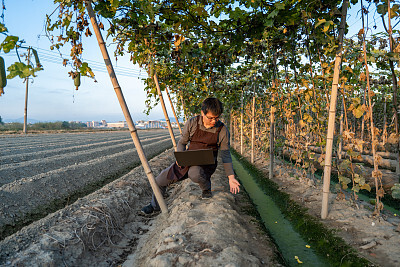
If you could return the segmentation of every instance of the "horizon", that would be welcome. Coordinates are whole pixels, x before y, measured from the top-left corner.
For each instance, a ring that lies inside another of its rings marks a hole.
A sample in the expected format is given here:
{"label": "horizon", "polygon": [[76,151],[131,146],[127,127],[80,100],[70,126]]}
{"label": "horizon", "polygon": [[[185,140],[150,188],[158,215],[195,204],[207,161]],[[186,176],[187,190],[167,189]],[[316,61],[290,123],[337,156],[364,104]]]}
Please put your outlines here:
{"label": "horizon", "polygon": [[[108,123],[121,122],[126,121],[124,118],[120,120],[109,120],[105,119],[95,120],[48,120],[46,121],[38,120],[34,118],[28,118],[27,122],[28,124],[43,123],[64,122],[62,121],[71,122],[78,122],[85,123],[94,121],[96,122],[100,122],[104,120]],[[1,116],[0,116],[3,122],[6,123],[23,123],[24,121],[24,117],[22,117],[14,119],[6,119]],[[135,122],[140,121],[166,121],[164,117],[162,118],[154,119],[156,118],[142,118],[134,119],[132,116],[132,120]],[[169,117],[169,118],[171,122],[172,123],[176,122],[175,118],[173,117]],[[179,122],[183,122],[184,121],[182,118],[178,118]]]}

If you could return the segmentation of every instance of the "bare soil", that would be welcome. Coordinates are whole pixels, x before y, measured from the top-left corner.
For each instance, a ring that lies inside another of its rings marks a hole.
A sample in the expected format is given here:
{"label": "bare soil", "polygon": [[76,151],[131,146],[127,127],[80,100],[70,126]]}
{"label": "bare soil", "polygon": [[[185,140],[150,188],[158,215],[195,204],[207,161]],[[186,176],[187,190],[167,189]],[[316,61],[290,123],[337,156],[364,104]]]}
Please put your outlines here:
{"label": "bare soil", "polygon": [[[170,188],[167,200],[169,207],[169,213],[148,218],[139,214],[140,209],[149,202],[151,190],[146,177],[141,167],[136,167],[133,171],[85,198],[80,199],[73,204],[23,229],[0,243],[0,264],[7,266],[118,266],[122,264],[128,266],[279,266],[276,248],[262,231],[259,224],[247,212],[253,208],[247,203],[245,193],[234,196],[230,194],[227,180],[223,173],[223,168],[221,165],[213,177],[213,198],[209,200],[200,199],[200,189],[188,179]],[[172,149],[152,159],[150,163],[155,175],[173,162]]]}
{"label": "bare soil", "polygon": [[[200,199],[200,188],[188,179],[170,187],[166,198],[169,208],[168,213],[150,217],[142,216],[139,210],[150,201],[151,189],[141,165],[99,190],[78,200],[72,204],[29,225],[0,242],[0,266],[247,266],[282,266],[278,250],[265,233],[257,220],[252,216],[254,209],[249,203],[248,197],[243,191],[235,196],[229,193],[228,182],[221,163],[212,179],[213,189],[213,198],[208,200]],[[349,196],[342,197],[331,193],[328,219],[321,221],[329,227],[337,230],[337,234],[364,256],[379,266],[400,266],[400,246],[399,217],[386,211],[379,219],[372,216],[372,207],[369,203],[352,201]],[[293,200],[308,208],[311,215],[320,218],[322,195],[322,185],[319,180],[312,180],[307,175],[288,164],[278,160],[274,174],[274,181],[279,184],[281,190],[290,194]],[[173,154],[171,149],[150,160],[150,164],[155,175],[174,161]],[[256,160],[256,166],[268,175],[268,161],[260,155]]]}

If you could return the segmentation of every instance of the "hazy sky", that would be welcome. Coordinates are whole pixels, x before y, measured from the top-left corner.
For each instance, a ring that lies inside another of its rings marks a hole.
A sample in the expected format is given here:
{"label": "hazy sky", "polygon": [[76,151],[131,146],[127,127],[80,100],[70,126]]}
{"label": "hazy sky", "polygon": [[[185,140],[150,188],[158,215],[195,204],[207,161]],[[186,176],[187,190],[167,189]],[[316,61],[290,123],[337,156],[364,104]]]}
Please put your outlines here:
{"label": "hazy sky", "polygon": [[[99,121],[104,119],[110,122],[124,120],[124,117],[105,67],[95,36],[84,39],[84,49],[83,59],[93,62],[97,83],[86,77],[81,77],[81,85],[76,92],[72,79],[67,75],[71,68],[62,66],[62,60],[57,51],[51,51],[49,41],[44,32],[45,15],[53,12],[56,7],[52,0],[5,0],[6,9],[4,21],[10,35],[16,35],[25,40],[25,46],[31,46],[37,49],[44,70],[37,73],[37,77],[33,78],[33,83],[29,82],[28,111],[28,118],[44,121],[63,120],[69,121],[74,120],[82,121],[95,120]],[[130,63],[128,58],[119,57],[117,65],[113,59],[114,68],[116,66],[117,76],[133,119],[159,119],[164,117],[161,107],[154,109],[148,118],[143,112],[146,98],[143,83],[137,76],[147,77],[147,73]],[[24,117],[25,93],[25,84],[21,78],[17,77],[8,81],[5,89],[5,94],[0,97],[0,115],[4,120]],[[5,54],[0,52],[6,63],[6,68],[17,60],[16,53]],[[113,58],[113,50],[109,48],[109,54]],[[25,53],[25,49],[19,49],[19,53]],[[169,116],[173,117],[172,110],[168,111]],[[0,36],[1,42],[6,36]],[[169,106],[169,102],[166,98],[166,106]]]}
{"label": "hazy sky", "polygon": [[[123,115],[108,75],[105,69],[102,57],[94,35],[89,38],[84,38],[84,49],[83,59],[89,61],[94,67],[97,83],[88,78],[82,78],[80,87],[78,91],[74,90],[73,80],[67,75],[71,68],[62,66],[62,61],[57,52],[49,49],[50,43],[45,35],[44,28],[45,15],[53,12],[57,8],[52,0],[5,0],[6,9],[4,21],[11,35],[16,35],[25,40],[25,46],[31,46],[37,49],[44,70],[39,72],[37,77],[33,78],[33,83],[29,83],[28,112],[28,118],[44,121],[63,120],[69,121],[74,120],[83,121],[104,119],[110,122],[124,120]],[[131,64],[128,58],[119,57],[118,64],[113,63],[117,70],[117,76],[132,116],[134,120],[143,119],[158,119],[164,117],[160,106],[153,110],[148,118],[143,112],[145,108],[145,98],[144,86],[138,75],[145,78],[148,74],[142,70],[140,75],[139,67]],[[21,118],[24,114],[25,84],[17,77],[9,81],[5,89],[5,94],[0,97],[0,115],[4,120]],[[357,12],[360,8],[358,4],[349,11],[348,20],[350,27],[350,35],[356,34],[361,27],[361,20]],[[6,68],[18,59],[14,52],[9,54],[0,53],[6,61]],[[379,28],[381,21],[375,14],[375,22],[371,13],[368,23],[371,28],[376,22]],[[173,117],[172,110],[168,110],[169,116]],[[109,49],[110,55],[113,59],[113,50]],[[1,42],[6,36],[0,36]],[[24,52],[23,48],[19,50],[20,54]],[[105,40],[109,44],[111,40]],[[131,78],[126,74],[132,74]],[[71,47],[66,45],[67,50]],[[169,106],[168,100],[165,105]]]}

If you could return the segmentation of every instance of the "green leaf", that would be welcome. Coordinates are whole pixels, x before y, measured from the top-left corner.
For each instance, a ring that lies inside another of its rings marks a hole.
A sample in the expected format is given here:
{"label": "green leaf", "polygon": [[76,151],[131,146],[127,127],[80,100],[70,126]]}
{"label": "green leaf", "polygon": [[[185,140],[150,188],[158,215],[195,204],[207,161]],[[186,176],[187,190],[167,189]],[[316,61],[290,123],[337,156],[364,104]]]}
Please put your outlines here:
{"label": "green leaf", "polygon": [[87,62],[84,62],[79,68],[79,70],[81,74],[81,75],[86,76],[90,76],[88,77],[94,78],[95,75],[94,74],[91,68],[89,67]]}
{"label": "green leaf", "polygon": [[391,188],[392,192],[392,197],[398,199],[400,199],[400,184],[396,184]]}
{"label": "green leaf", "polygon": [[4,53],[9,53],[10,51],[11,50],[15,48],[17,41],[18,43],[19,37],[9,35],[11,36],[7,36],[3,42],[2,42],[0,46],[0,50],[3,49]]}
{"label": "green leaf", "polygon": [[8,31],[4,24],[0,23],[0,32],[8,32]]}
{"label": "green leaf", "polygon": [[377,5],[377,12],[382,15],[385,15],[387,12],[388,8],[387,7],[387,3],[386,5],[384,4],[380,4],[382,5]]}
{"label": "green leaf", "polygon": [[276,17],[279,13],[279,10],[276,9],[272,11],[267,17],[269,19]]}
{"label": "green leaf", "polygon": [[25,78],[29,76],[34,74],[32,67],[21,62],[15,62],[15,63],[8,67],[7,69],[9,72],[8,76],[7,74],[7,79],[12,79],[17,76],[18,76],[21,78]]}
{"label": "green leaf", "polygon": [[276,8],[276,9],[281,10],[285,9],[285,3],[276,2],[274,5]]}

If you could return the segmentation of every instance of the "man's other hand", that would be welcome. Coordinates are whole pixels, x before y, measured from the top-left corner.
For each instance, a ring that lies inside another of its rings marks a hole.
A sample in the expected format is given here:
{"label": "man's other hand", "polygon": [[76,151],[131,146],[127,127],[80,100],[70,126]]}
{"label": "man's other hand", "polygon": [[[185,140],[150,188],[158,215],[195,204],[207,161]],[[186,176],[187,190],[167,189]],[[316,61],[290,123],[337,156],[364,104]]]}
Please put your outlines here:
{"label": "man's other hand", "polygon": [[229,175],[228,178],[229,178],[230,192],[234,194],[239,193],[240,191],[240,183],[236,180],[234,175]]}

